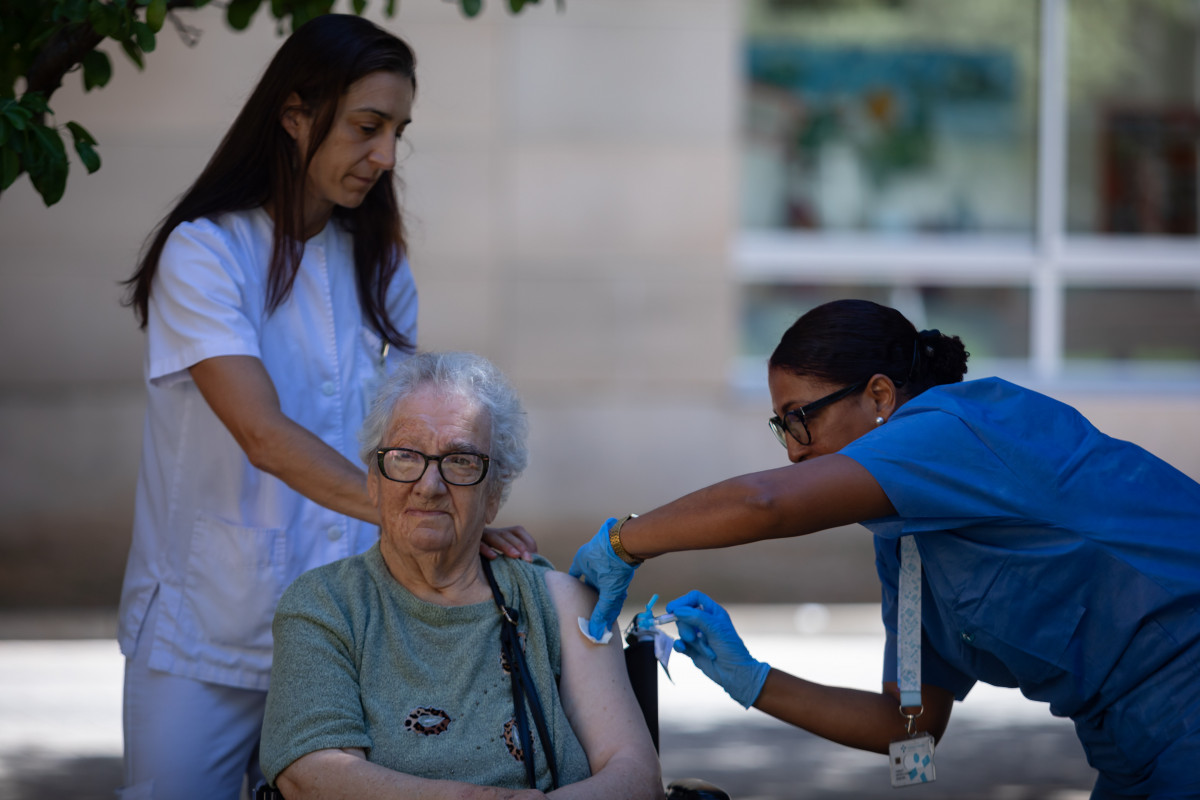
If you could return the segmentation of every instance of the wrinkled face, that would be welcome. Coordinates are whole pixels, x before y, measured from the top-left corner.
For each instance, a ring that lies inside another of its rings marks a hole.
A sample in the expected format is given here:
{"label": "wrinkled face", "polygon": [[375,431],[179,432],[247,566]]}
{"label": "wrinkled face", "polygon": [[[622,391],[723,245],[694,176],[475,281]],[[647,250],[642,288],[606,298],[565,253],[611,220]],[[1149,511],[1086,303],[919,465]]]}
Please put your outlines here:
{"label": "wrinkled face", "polygon": [[[476,553],[485,527],[495,516],[499,508],[499,494],[495,489],[495,478],[489,473],[481,483],[471,486],[447,485],[441,476],[436,462],[429,462],[422,477],[414,483],[401,483],[384,478],[373,465],[368,476],[368,490],[381,515],[381,548],[386,559],[390,553],[411,556],[432,552],[459,554]],[[472,452],[487,455],[491,444],[491,425],[487,413],[474,401],[427,386],[419,389],[395,407],[382,447],[405,447],[432,456],[455,452]]]}
{"label": "wrinkled face", "polygon": [[[785,437],[789,461],[796,462],[812,457],[835,452],[874,428],[877,409],[874,401],[867,392],[856,392],[816,411],[806,419],[812,442],[807,446],[799,444],[790,434]],[[800,376],[783,369],[771,368],[768,375],[768,382],[774,413],[781,417],[789,411],[811,403],[846,387],[815,379],[810,376]]]}
{"label": "wrinkled face", "polygon": [[[389,72],[374,72],[355,82],[340,99],[330,130],[316,151],[307,173],[305,208],[306,226],[323,225],[336,206],[354,208],[360,205],[376,182],[390,174],[395,165],[397,142],[411,120],[415,86],[409,77]],[[307,152],[312,120],[309,114],[290,105],[284,116],[284,126],[296,141],[301,155]]]}

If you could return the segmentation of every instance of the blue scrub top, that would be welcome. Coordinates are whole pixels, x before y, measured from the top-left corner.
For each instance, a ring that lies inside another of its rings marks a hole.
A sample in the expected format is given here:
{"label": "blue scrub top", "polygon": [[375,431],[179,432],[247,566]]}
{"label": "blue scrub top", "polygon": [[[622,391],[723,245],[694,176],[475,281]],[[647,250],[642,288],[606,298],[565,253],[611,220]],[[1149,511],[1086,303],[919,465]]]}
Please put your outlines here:
{"label": "blue scrub top", "polygon": [[1072,407],[996,378],[935,387],[902,405],[886,423],[841,450],[872,473],[896,509],[896,516],[863,523],[874,533],[887,639],[883,679],[894,682],[899,536],[914,534],[923,560],[923,682],[949,689],[961,701],[976,681],[1019,689],[1030,699],[1047,702],[1055,715],[1073,717],[1093,765],[1120,757],[1117,768],[1137,772],[1177,738],[1200,730],[1200,485],[1140,447],[1103,435]]}

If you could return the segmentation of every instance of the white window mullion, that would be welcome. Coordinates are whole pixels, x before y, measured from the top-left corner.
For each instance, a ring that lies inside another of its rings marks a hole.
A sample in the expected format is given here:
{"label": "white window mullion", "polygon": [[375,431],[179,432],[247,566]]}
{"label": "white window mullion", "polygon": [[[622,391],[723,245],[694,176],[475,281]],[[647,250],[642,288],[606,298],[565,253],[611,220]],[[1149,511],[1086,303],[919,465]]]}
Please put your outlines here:
{"label": "white window mullion", "polygon": [[1043,379],[1053,379],[1061,374],[1063,362],[1064,292],[1060,261],[1065,237],[1066,155],[1067,120],[1066,92],[1067,0],[1041,0],[1037,178],[1036,257],[1032,285],[1031,333],[1032,367],[1034,374]]}

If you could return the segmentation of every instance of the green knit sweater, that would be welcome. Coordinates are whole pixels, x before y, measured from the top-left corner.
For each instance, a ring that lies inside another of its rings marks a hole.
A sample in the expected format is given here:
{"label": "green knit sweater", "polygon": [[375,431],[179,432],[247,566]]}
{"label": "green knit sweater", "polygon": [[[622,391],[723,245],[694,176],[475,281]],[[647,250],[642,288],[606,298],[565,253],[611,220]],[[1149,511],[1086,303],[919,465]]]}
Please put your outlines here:
{"label": "green knit sweater", "polygon": [[[418,600],[389,574],[377,545],[367,552],[302,574],[284,593],[274,620],[274,658],[261,745],[261,765],[266,778],[273,783],[280,771],[307,753],[326,748],[364,748],[369,761],[407,774],[498,787],[525,788],[525,771],[515,727],[510,677],[501,659],[500,616],[493,601],[449,608]],[[562,709],[557,683],[562,668],[557,614],[545,586],[544,571],[552,565],[540,557],[535,564],[501,557],[492,562],[496,579],[508,605],[518,609],[525,652],[547,719],[563,785],[589,777],[588,760]],[[550,789],[550,773],[536,733],[532,734],[538,789]]]}

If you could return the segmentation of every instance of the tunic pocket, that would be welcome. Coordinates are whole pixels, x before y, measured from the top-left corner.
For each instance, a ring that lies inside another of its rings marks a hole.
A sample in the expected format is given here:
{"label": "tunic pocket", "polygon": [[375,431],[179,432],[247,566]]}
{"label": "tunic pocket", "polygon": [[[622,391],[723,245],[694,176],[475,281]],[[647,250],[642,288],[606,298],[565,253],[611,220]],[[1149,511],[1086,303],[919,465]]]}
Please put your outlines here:
{"label": "tunic pocket", "polygon": [[964,633],[964,639],[996,656],[1011,672],[1027,695],[1035,698],[1037,687],[1049,678],[1062,674],[1064,670],[1064,656],[1086,609],[1068,598],[1060,597],[1042,589],[1022,576],[1019,565],[1005,564],[1000,568],[993,583],[968,616],[973,629]]}
{"label": "tunic pocket", "polygon": [[191,541],[184,592],[184,605],[195,621],[201,639],[215,643],[255,649],[270,649],[272,645],[271,626],[275,609],[285,587],[285,556],[286,536],[283,528],[260,528],[235,525],[217,518],[201,514],[197,517]]}

